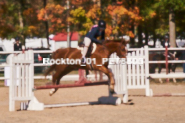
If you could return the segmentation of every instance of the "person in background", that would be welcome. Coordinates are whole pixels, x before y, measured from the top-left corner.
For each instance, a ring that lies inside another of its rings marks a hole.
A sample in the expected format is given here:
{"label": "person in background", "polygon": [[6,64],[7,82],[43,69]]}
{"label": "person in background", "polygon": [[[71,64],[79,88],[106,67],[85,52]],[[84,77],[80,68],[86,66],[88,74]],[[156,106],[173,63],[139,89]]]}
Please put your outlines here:
{"label": "person in background", "polygon": [[163,39],[162,44],[163,48],[165,48],[165,44],[167,41],[168,45],[167,47],[169,48],[170,46],[169,37],[170,36],[166,35],[164,37],[164,41]]}
{"label": "person in background", "polygon": [[[169,37],[170,36],[166,35],[165,34],[164,39],[162,42],[162,45],[164,49],[166,47],[165,44],[166,42],[168,44],[167,47],[168,48],[172,48],[172,46],[170,44]],[[168,51],[168,55],[170,55],[171,53],[171,55],[175,53],[175,51]]]}
{"label": "person in background", "polygon": [[14,51],[22,51],[22,45],[19,40],[19,38],[15,38],[14,49]]}

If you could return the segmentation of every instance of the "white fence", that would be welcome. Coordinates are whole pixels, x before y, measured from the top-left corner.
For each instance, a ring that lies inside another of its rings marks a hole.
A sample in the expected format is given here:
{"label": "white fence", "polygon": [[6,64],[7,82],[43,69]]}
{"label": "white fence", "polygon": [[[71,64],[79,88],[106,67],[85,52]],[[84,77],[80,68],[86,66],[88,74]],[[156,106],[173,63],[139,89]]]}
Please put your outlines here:
{"label": "white fence", "polygon": [[128,53],[127,58],[128,59],[130,58],[132,60],[136,60],[140,58],[144,59],[143,60],[143,64],[127,64],[127,85],[128,89],[145,89],[145,92],[146,96],[152,96],[152,91],[149,86],[150,86],[149,83],[149,78],[148,80],[149,74],[149,66],[148,62],[149,58],[148,47],[146,46],[143,48],[137,49],[136,52]]}
{"label": "white fence", "polygon": [[[9,109],[10,111],[14,111],[15,109],[15,101],[25,101],[33,99],[34,95],[33,91],[32,93],[33,86],[34,88],[33,71],[33,55],[32,51],[26,51],[26,53],[24,54],[20,54],[16,56],[12,55],[12,56],[10,59],[10,80],[9,97]],[[18,87],[17,84],[17,80],[18,82]]]}

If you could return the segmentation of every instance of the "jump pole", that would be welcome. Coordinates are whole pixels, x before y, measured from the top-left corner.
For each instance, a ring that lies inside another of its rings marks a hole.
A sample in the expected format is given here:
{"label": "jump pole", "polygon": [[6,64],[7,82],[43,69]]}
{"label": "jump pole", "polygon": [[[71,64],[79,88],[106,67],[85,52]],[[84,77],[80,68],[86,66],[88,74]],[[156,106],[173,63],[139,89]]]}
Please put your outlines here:
{"label": "jump pole", "polygon": [[108,97],[102,97],[98,98],[98,101],[94,102],[79,102],[71,103],[55,104],[48,104],[40,103],[35,97],[29,102],[21,102],[21,110],[32,110],[36,111],[35,110],[39,111],[40,109],[40,111],[45,109],[46,108],[50,108],[65,107],[81,106],[90,105],[106,104],[113,105],[120,105],[121,103],[121,99],[118,97],[114,97],[110,96]]}
{"label": "jump pole", "polygon": [[[171,96],[176,97],[185,97],[185,93],[165,93],[163,94],[155,94],[151,96],[154,97],[173,97]],[[129,95],[132,96],[146,96],[144,95]]]}

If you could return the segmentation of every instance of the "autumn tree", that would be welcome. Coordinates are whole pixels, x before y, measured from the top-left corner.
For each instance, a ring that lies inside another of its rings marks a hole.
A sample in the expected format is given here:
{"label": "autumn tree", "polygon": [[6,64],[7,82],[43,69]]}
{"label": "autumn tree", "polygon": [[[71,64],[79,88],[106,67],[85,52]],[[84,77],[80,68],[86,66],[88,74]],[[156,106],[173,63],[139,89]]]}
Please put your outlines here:
{"label": "autumn tree", "polygon": [[30,37],[37,36],[42,37],[43,35],[42,30],[43,32],[43,27],[42,23],[39,22],[37,18],[37,11],[39,10],[41,2],[40,1],[22,0],[13,1],[15,0],[9,0],[3,1],[5,0],[0,0],[0,17],[1,15],[0,19],[1,23],[0,24],[1,29],[0,36],[2,38],[8,38],[21,37],[21,41],[24,43],[26,37]]}
{"label": "autumn tree", "polygon": [[[155,3],[156,10],[157,9],[161,9],[159,10],[163,11],[163,13],[168,15],[169,26],[167,27],[169,27],[169,31],[170,39],[171,46],[176,47],[176,28],[175,13],[177,13],[185,10],[185,1],[183,0],[161,0],[163,1],[159,1]],[[179,19],[178,21],[180,21]]]}

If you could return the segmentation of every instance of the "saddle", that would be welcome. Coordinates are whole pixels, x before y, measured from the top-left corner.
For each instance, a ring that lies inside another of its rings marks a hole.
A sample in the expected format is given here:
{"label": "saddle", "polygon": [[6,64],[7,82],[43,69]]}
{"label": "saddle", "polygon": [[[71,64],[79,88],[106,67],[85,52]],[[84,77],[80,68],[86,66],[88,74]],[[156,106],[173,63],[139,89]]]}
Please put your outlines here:
{"label": "saddle", "polygon": [[[94,53],[97,47],[97,45],[96,44],[91,42],[91,43],[88,49],[86,56],[86,58],[89,58],[91,55],[92,54]],[[82,43],[76,48],[80,50],[81,50],[81,55],[83,53],[83,49],[85,45]]]}

